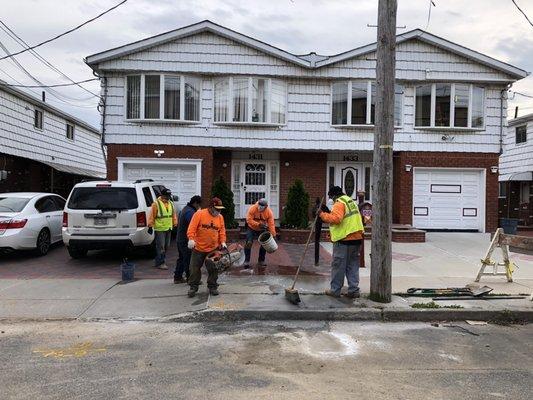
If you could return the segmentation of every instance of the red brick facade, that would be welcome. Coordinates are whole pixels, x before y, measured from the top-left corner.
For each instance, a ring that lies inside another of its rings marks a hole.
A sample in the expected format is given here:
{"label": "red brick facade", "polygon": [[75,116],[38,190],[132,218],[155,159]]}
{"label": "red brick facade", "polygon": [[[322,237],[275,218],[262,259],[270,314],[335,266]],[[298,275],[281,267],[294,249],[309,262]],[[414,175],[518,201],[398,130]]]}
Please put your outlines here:
{"label": "red brick facade", "polygon": [[498,154],[494,153],[461,153],[439,152],[399,152],[394,154],[393,200],[393,222],[401,224],[412,224],[413,192],[413,171],[405,171],[405,165],[410,165],[414,168],[419,167],[464,168],[482,168],[486,170],[486,231],[490,232],[495,231],[498,225],[498,174],[491,173],[491,166],[498,166]]}

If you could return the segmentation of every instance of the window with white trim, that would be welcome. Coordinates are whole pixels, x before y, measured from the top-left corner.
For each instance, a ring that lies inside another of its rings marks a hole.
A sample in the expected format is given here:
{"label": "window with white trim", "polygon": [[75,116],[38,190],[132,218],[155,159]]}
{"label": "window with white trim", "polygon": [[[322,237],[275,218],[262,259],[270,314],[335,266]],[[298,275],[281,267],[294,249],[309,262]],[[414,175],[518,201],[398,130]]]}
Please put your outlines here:
{"label": "window with white trim", "polygon": [[200,98],[202,79],[198,77],[167,74],[141,74],[126,76],[126,111],[125,116],[127,120],[155,120],[200,122]]}
{"label": "window with white trim", "polygon": [[522,125],[524,126],[519,126],[515,128],[515,142],[516,144],[525,143],[527,140],[527,125]]}
{"label": "window with white trim", "polygon": [[286,123],[287,101],[287,86],[285,82],[280,80],[267,78],[253,77],[229,77],[216,79],[214,83],[214,122],[221,122],[282,125]]}
{"label": "window with white trim", "polygon": [[75,129],[73,124],[67,123],[66,124],[66,137],[67,139],[74,140],[74,129]]}
{"label": "window with white trim", "polygon": [[[354,81],[333,82],[331,89],[332,91],[331,124],[334,126],[373,126],[375,123],[375,110],[377,95],[377,87],[375,82],[371,81]],[[394,109],[394,126],[401,126],[402,122],[402,115],[403,95],[404,89],[402,85],[395,84]]]}
{"label": "window with white trim", "polygon": [[484,88],[470,84],[456,83],[433,83],[416,86],[415,91],[415,127],[424,127],[479,128],[484,128],[484,99],[485,93]]}
{"label": "window with white trim", "polygon": [[43,111],[38,109],[35,109],[34,112],[34,127],[41,130],[43,129]]}

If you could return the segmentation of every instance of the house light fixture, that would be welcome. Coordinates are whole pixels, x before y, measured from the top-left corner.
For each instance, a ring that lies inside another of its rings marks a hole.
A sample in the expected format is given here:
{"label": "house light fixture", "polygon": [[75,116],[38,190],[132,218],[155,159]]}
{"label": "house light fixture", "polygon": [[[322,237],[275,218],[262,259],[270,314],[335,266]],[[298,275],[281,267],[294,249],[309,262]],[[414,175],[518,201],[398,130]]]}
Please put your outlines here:
{"label": "house light fixture", "polygon": [[227,163],[223,163],[222,166],[223,168],[227,168],[228,164]]}
{"label": "house light fixture", "polygon": [[284,163],[285,167],[289,167],[290,165],[290,163],[288,162],[286,162]]}
{"label": "house light fixture", "polygon": [[154,154],[158,155],[156,156],[158,157],[162,157],[160,156],[166,152],[163,150],[154,150]]}
{"label": "house light fixture", "polygon": [[405,167],[405,171],[407,172],[411,172],[412,168],[412,165],[406,164]]}
{"label": "house light fixture", "polygon": [[491,166],[491,173],[495,174],[496,173],[498,172],[498,166]]}

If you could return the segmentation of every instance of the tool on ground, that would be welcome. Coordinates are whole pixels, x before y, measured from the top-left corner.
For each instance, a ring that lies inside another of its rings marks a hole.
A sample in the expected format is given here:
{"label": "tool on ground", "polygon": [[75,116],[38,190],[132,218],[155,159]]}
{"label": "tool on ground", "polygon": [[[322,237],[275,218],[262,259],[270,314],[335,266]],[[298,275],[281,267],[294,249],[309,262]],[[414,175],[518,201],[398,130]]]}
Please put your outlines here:
{"label": "tool on ground", "polygon": [[410,288],[405,292],[410,296],[422,297],[443,296],[470,296],[479,297],[484,295],[490,293],[493,289],[487,286],[480,287],[474,288],[467,286],[466,287],[456,288],[458,287],[444,288]]}
{"label": "tool on ground", "polygon": [[[505,234],[502,228],[498,228],[493,238],[484,258],[481,261],[481,266],[476,278],[475,281],[479,282],[482,276],[506,276],[508,282],[513,282],[512,274],[517,265],[509,260],[509,247],[524,252],[533,254],[533,238],[522,236]],[[503,263],[499,263],[490,259],[493,252],[498,247],[501,249],[503,257]],[[505,266],[505,272],[498,272],[498,266]],[[485,269],[491,265],[493,269],[492,272],[485,272]]]}
{"label": "tool on ground", "polygon": [[525,296],[444,296],[440,297],[434,297],[431,299],[435,301],[452,300],[505,300],[520,299],[524,299],[527,297]]}
{"label": "tool on ground", "polygon": [[[309,235],[301,258],[291,287],[285,289],[285,296],[288,301],[296,305],[301,302],[301,300],[297,289],[295,289],[295,285],[297,281],[299,274],[301,268],[305,258],[317,221],[319,217],[319,212],[317,212],[311,227]],[[323,196],[320,202],[319,209],[320,209],[323,203]]]}
{"label": "tool on ground", "polygon": [[206,265],[210,268],[214,268],[219,274],[225,272],[233,266],[241,266],[244,262],[244,253],[242,245],[238,244],[230,244],[227,249],[223,250],[216,250],[210,253],[206,258]]}

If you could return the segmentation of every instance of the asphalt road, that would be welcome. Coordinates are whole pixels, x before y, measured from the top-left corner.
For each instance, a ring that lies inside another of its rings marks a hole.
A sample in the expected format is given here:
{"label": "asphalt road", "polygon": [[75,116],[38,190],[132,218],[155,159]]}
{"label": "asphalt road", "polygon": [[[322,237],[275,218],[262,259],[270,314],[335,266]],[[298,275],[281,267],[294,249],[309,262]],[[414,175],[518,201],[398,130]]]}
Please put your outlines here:
{"label": "asphalt road", "polygon": [[45,323],[0,323],[0,399],[262,399],[511,399],[529,399],[533,390],[533,326],[473,326],[465,324],[385,323],[343,323],[281,322],[232,324],[112,323],[49,322]]}

